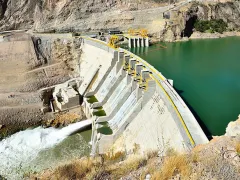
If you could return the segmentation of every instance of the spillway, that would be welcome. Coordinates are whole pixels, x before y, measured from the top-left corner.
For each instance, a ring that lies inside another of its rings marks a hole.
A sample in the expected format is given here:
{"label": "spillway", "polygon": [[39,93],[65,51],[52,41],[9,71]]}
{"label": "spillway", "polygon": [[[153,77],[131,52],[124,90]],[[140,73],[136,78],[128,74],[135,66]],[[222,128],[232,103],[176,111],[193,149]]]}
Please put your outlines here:
{"label": "spillway", "polygon": [[[31,169],[30,167],[37,164],[32,162],[38,158],[40,152],[45,150],[50,149],[59,144],[70,135],[77,131],[87,127],[91,125],[92,120],[85,120],[68,126],[64,128],[60,129],[50,128],[44,128],[40,127],[19,132],[5,139],[0,142],[0,174],[5,177],[9,179],[22,179],[23,172]],[[46,159],[43,161],[47,161]],[[47,157],[50,158],[52,157]]]}
{"label": "spillway", "polygon": [[116,70],[113,68],[109,74],[99,90],[96,94],[97,99],[101,102],[106,96],[110,90],[112,86],[113,86],[117,79]]}
{"label": "spillway", "polygon": [[110,129],[116,130],[117,128],[121,123],[129,112],[133,109],[134,109],[137,102],[137,90],[133,91],[132,93],[125,102],[112,119],[108,121],[109,125],[112,128]]}
{"label": "spillway", "polygon": [[120,100],[124,98],[124,96],[128,96],[129,95],[125,95],[130,91],[131,85],[127,85],[127,83],[126,78],[122,80],[120,84],[119,84],[114,92],[108,100],[106,104],[103,105],[104,108],[107,113],[107,114],[111,114],[114,109],[116,108],[119,103]]}

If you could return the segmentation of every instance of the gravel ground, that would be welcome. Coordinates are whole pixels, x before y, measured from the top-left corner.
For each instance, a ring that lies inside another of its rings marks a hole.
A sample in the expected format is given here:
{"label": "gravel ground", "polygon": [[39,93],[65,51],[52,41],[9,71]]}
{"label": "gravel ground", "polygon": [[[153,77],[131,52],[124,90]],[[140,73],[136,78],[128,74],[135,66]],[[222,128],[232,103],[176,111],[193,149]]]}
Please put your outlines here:
{"label": "gravel ground", "polygon": [[4,42],[0,42],[0,123],[0,138],[22,129],[32,126],[39,125],[44,120],[53,119],[53,114],[49,113],[45,114],[40,110],[47,104],[43,104],[43,99],[41,89],[53,86],[64,82],[77,75],[76,64],[76,53],[73,48],[74,47],[71,39],[66,40],[62,39],[31,37],[30,35],[22,33],[13,33],[15,34],[10,34],[4,38]]}

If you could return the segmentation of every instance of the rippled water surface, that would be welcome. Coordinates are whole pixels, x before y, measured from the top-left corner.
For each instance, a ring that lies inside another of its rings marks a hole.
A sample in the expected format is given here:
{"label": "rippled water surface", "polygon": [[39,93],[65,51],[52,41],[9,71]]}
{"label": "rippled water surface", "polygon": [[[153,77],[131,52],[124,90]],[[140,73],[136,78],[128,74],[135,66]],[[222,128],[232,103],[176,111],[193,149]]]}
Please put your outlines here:
{"label": "rippled water surface", "polygon": [[49,128],[45,129],[40,127],[19,132],[1,141],[0,142],[0,175],[9,179],[17,180],[19,179],[23,179],[23,176],[31,173],[40,171],[47,168],[58,166],[61,162],[65,162],[74,158],[79,158],[84,155],[88,155],[90,151],[90,147],[88,143],[90,140],[91,134],[91,130],[86,130],[80,133],[75,132],[82,127],[83,122],[77,122],[79,123],[72,124],[67,127],[61,129]]}

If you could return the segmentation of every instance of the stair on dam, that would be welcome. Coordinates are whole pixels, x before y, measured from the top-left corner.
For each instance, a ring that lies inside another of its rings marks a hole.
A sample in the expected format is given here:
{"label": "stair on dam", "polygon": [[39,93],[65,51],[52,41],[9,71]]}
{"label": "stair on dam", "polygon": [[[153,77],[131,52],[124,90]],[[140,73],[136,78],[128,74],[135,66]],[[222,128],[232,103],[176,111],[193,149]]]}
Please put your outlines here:
{"label": "stair on dam", "polygon": [[103,106],[107,114],[111,114],[117,107],[120,103],[119,101],[122,100],[124,102],[129,95],[130,95],[131,91],[131,84],[127,84],[127,77],[125,77],[120,83],[117,87],[113,94],[111,96],[108,100]]}
{"label": "stair on dam", "polygon": [[121,75],[116,74],[115,69],[113,68],[99,90],[96,94],[96,96],[95,94],[96,98],[100,101],[98,102],[102,102],[103,100],[109,92],[111,88],[115,83],[117,80],[117,78]]}
{"label": "stair on dam", "polygon": [[[121,134],[134,117],[139,113],[144,105],[145,104],[141,104],[153,93],[149,89],[156,86],[155,82],[151,79],[149,75],[149,71],[143,69],[142,65],[138,66],[140,64],[134,59],[124,55],[123,59],[118,59],[118,63],[114,66],[112,71],[108,75],[102,85],[103,86],[108,85],[113,87],[111,91],[104,91],[108,93],[99,93],[103,95],[100,100],[107,99],[106,103],[96,102],[95,103],[100,105],[106,113],[106,116],[96,117],[93,127],[93,133],[93,137],[99,137],[92,140],[92,146],[95,146],[93,154],[106,151]],[[111,83],[112,77],[120,61],[121,61],[122,67],[120,68],[121,80],[118,84],[116,81]],[[152,83],[152,87],[149,88],[150,81]],[[99,88],[100,92],[102,92],[101,90],[106,88]],[[92,107],[96,107],[93,102]],[[96,92],[95,96],[99,97]],[[136,67],[139,69],[136,72]],[[100,148],[97,151],[97,146]],[[109,143],[108,138],[111,139]],[[104,141],[108,141],[106,144]],[[144,98],[145,95],[147,98]]]}
{"label": "stair on dam", "polygon": [[[85,85],[85,89],[83,94],[83,109],[87,117],[92,119],[92,135],[91,139],[92,149],[92,154],[102,154],[107,152],[111,147],[115,146],[116,141],[122,138],[123,146],[127,148],[127,151],[133,149],[133,144],[138,144],[143,151],[158,149],[168,146],[177,150],[187,150],[192,148],[196,145],[208,142],[206,137],[201,128],[194,117],[181,99],[165,78],[150,65],[140,58],[125,50],[119,49],[114,49],[107,46],[107,44],[97,40],[89,39],[84,39],[83,47],[86,51],[81,61],[88,62],[84,68],[90,68],[88,70],[84,69],[86,75],[88,71],[94,72],[91,67],[98,67],[95,77],[88,79]],[[96,54],[91,52],[96,51]]]}
{"label": "stair on dam", "polygon": [[135,109],[136,104],[138,99],[137,98],[137,94],[136,90],[134,91],[133,91],[131,95],[128,98],[123,105],[112,119],[108,121],[108,123],[110,127],[113,131],[115,131],[119,128],[121,127],[121,126],[124,122],[125,117],[129,117],[127,115],[131,110]]}

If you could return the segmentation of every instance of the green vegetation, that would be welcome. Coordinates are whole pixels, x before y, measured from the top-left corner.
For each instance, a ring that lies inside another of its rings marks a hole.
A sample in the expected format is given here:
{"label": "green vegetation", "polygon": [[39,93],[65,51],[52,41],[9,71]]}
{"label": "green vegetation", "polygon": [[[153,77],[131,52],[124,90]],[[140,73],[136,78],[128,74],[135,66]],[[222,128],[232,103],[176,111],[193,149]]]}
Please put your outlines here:
{"label": "green vegetation", "polygon": [[[93,111],[93,115],[100,117],[101,116],[106,116],[106,112],[104,111],[103,107],[97,107],[93,109],[98,111],[94,112]],[[93,97],[91,101],[95,101]]]}
{"label": "green vegetation", "polygon": [[106,112],[104,110],[100,110],[98,111],[93,113],[93,115],[100,117],[101,116],[106,116]]}
{"label": "green vegetation", "polygon": [[213,32],[224,33],[222,32],[226,31],[227,27],[227,23],[225,22],[221,19],[217,20],[209,20],[211,21],[207,20],[206,21],[202,20],[197,20],[194,25],[195,29],[198,31],[202,32],[206,32],[215,33]]}
{"label": "green vegetation", "polygon": [[95,96],[90,96],[89,98],[88,96],[88,101],[87,99],[88,103],[92,104],[99,101],[97,99]]}
{"label": "green vegetation", "polygon": [[109,135],[113,134],[113,132],[111,128],[109,127],[108,122],[102,122],[98,124],[102,125],[102,127],[98,129],[97,128],[97,132],[105,135]]}
{"label": "green vegetation", "polygon": [[107,126],[104,126],[100,128],[96,131],[99,133],[106,135],[112,135],[113,133],[112,129],[111,128]]}

